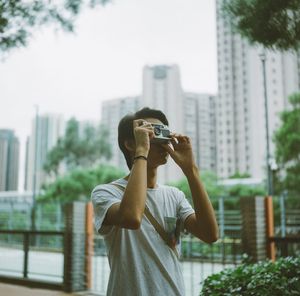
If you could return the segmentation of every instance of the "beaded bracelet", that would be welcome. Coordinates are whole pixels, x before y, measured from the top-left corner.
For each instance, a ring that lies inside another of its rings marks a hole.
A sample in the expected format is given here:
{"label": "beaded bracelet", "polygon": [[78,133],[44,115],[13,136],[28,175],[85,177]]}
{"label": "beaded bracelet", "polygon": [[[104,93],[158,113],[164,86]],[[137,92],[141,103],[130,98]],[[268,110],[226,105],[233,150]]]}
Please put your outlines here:
{"label": "beaded bracelet", "polygon": [[144,155],[141,155],[134,157],[133,161],[137,160],[138,159],[143,159],[147,161],[147,157],[143,156]]}

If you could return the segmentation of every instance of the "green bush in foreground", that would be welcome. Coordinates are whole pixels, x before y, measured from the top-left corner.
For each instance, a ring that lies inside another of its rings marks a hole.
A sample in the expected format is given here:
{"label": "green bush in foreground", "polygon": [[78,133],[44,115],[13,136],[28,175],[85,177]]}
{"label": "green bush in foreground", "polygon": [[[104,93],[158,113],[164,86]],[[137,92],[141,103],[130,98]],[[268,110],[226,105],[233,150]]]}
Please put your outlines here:
{"label": "green bush in foreground", "polygon": [[274,295],[300,295],[300,257],[295,258],[291,257],[286,258],[281,258],[274,263],[270,261],[265,261],[254,264],[243,264],[235,268],[225,270],[219,273],[209,276],[204,282],[200,295],[205,296],[212,295],[216,296],[247,295],[263,296]]}

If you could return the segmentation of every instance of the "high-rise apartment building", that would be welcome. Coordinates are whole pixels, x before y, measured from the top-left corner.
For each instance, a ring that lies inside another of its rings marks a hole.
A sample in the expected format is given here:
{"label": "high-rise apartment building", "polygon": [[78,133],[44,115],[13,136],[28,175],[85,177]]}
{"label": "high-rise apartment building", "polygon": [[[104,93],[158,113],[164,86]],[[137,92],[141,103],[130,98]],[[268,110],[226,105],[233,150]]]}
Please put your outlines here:
{"label": "high-rise apartment building", "polygon": [[[256,178],[264,179],[266,166],[266,139],[263,70],[260,56],[262,48],[249,45],[247,41],[234,33],[228,21],[223,19],[221,12],[221,7],[224,0],[217,0],[217,25],[218,59],[218,95],[216,103],[217,133],[217,170],[219,177],[226,178],[236,173],[247,173]],[[300,89],[299,60],[296,54],[266,51],[266,66],[267,88],[269,119],[269,138],[271,149],[271,156],[274,156],[274,146],[272,142],[273,133],[280,125],[279,113],[287,107],[287,99],[290,94]]]}
{"label": "high-rise apartment building", "polygon": [[26,149],[25,180],[25,190],[29,191],[33,191],[35,186],[35,190],[39,190],[43,184],[47,181],[47,176],[43,169],[46,160],[47,154],[56,144],[58,139],[64,135],[65,129],[65,123],[61,115],[45,114],[38,117],[32,120],[32,126],[31,133],[30,137],[28,137],[26,145]]}
{"label": "high-rise apartment building", "polygon": [[184,129],[184,119],[183,104],[184,96],[181,84],[180,73],[179,69],[177,65],[159,65],[155,66],[145,66],[143,70],[143,93],[141,103],[143,106],[147,106],[151,108],[162,110],[166,115],[168,119],[170,128],[175,131],[181,133]]}
{"label": "high-rise apartment building", "polygon": [[102,104],[101,117],[101,123],[107,127],[109,131],[109,142],[111,146],[112,152],[112,157],[109,163],[113,165],[126,172],[129,171],[124,157],[118,146],[118,125],[121,118],[127,114],[136,112],[140,107],[140,96],[134,96],[132,97],[128,97],[117,99],[104,101]]}
{"label": "high-rise apartment building", "polygon": [[184,93],[184,130],[184,134],[190,137],[195,157],[196,162],[201,171],[210,171],[216,173],[216,128],[215,105],[216,96],[206,94],[188,93]]}
{"label": "high-rise apartment building", "polygon": [[[127,172],[128,170],[124,157],[118,146],[118,124],[121,118],[126,114],[135,112],[143,107],[148,107],[161,110],[165,113],[169,121],[170,131],[187,134],[191,139],[197,164],[202,170],[216,171],[216,157],[215,96],[206,94],[186,93],[182,92],[179,69],[177,65],[160,65],[158,66],[145,66],[143,73],[143,96],[129,97],[112,100],[108,100],[102,103],[102,116],[101,122],[108,127],[110,132],[109,139],[112,149],[112,155],[111,164]],[[158,169],[158,178],[161,183],[175,181],[184,176],[179,168],[172,160],[168,160],[168,164]]]}
{"label": "high-rise apartment building", "polygon": [[[143,70],[143,93],[141,101],[141,105],[156,109],[162,110],[168,118],[170,130],[181,134],[184,130],[184,103],[183,105],[184,96],[181,84],[180,73],[179,69],[177,65],[159,65],[155,66],[145,66]],[[183,175],[179,167],[170,159],[166,165],[158,169],[158,177],[161,182],[165,182],[178,180]]]}
{"label": "high-rise apartment building", "polygon": [[6,129],[0,129],[0,191],[14,191],[18,190],[19,161],[19,146],[20,146],[18,138],[14,135],[14,131]]}

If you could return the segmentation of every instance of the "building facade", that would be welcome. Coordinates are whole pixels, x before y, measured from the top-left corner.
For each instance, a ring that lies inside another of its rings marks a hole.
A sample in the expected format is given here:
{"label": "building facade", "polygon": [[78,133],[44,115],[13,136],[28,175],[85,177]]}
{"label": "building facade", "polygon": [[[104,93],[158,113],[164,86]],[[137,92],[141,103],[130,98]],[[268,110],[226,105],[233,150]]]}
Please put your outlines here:
{"label": "building facade", "polygon": [[215,106],[216,96],[208,94],[188,93],[184,93],[184,130],[184,134],[190,137],[197,164],[201,171],[208,171],[216,173],[216,127]]}
{"label": "building facade", "polygon": [[25,181],[25,190],[30,191],[38,191],[41,187],[48,179],[47,175],[43,169],[47,156],[48,152],[56,145],[59,138],[64,136],[65,128],[65,121],[61,115],[51,114],[44,114],[46,115],[41,115],[36,118],[32,120],[32,124],[31,133],[27,140],[26,147]]}
{"label": "building facade", "polygon": [[101,117],[101,123],[108,129],[109,133],[108,137],[112,152],[112,157],[108,163],[117,167],[125,172],[129,172],[125,159],[122,153],[119,148],[118,143],[118,125],[121,118],[127,114],[136,112],[140,107],[140,96],[133,96],[131,97],[126,97],[118,99],[109,100],[102,102]]}
{"label": "building facade", "polygon": [[20,145],[18,139],[15,135],[13,130],[5,129],[0,129],[0,191],[14,191],[18,190],[19,170]]}
{"label": "building facade", "polygon": [[[246,173],[255,178],[264,179],[266,174],[266,139],[263,71],[261,59],[262,48],[251,46],[247,41],[234,33],[229,22],[222,17],[221,10],[223,0],[216,0],[217,18],[218,78],[218,96],[216,102],[217,134],[217,172],[219,177],[227,178],[237,173]],[[269,138],[271,157],[274,157],[274,146],[272,142],[273,133],[280,125],[279,113],[288,107],[288,96],[292,93],[299,90],[300,85],[299,72],[299,58],[296,54],[265,51],[266,59],[266,73],[268,105]]]}
{"label": "building facade", "polygon": [[[155,66],[145,66],[143,70],[143,91],[141,103],[144,107],[145,106],[163,111],[168,119],[170,130],[179,133],[184,133],[184,111],[183,106],[184,96],[182,88],[179,67],[176,65],[157,65]],[[158,179],[163,183],[180,179],[183,175],[179,167],[170,159],[166,165],[158,169]]]}
{"label": "building facade", "polygon": [[[106,101],[102,103],[102,123],[107,126],[110,132],[109,141],[111,145],[113,157],[109,163],[127,172],[128,170],[124,157],[118,146],[118,124],[120,120],[125,114],[134,112],[143,107],[148,107],[161,110],[165,113],[169,121],[169,126],[171,131],[188,135],[192,141],[194,153],[196,158],[197,164],[201,170],[205,170],[216,171],[215,108],[215,97],[207,94],[184,93],[181,86],[180,73],[177,65],[160,65],[156,66],[145,66],[143,70],[143,93],[141,97],[129,97]],[[171,158],[167,164],[158,169],[158,178],[161,183],[165,183],[178,180],[184,176],[179,168]]]}
{"label": "building facade", "polygon": [[183,106],[184,96],[182,88],[179,67],[176,65],[159,65],[155,66],[145,66],[143,70],[143,84],[142,105],[161,110],[165,113],[168,119],[170,128],[178,133],[182,133],[184,130],[184,119]]}

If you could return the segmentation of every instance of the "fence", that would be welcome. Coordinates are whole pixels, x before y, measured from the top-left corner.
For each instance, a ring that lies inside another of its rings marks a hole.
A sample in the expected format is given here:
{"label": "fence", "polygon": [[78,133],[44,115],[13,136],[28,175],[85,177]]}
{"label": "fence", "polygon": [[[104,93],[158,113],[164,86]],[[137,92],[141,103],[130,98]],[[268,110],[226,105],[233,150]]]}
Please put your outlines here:
{"label": "fence", "polygon": [[[0,225],[3,230],[0,234],[0,245],[2,257],[0,261],[0,275],[17,275],[24,280],[39,280],[47,284],[52,283],[56,288],[60,287],[68,291],[78,291],[84,289],[91,289],[101,294],[105,293],[109,274],[109,267],[102,236],[95,235],[93,240],[93,230],[91,214],[91,206],[86,212],[85,204],[75,202],[64,212],[60,204],[38,205],[36,209],[36,219],[39,230],[33,232],[24,230],[17,232],[11,228],[20,228],[23,223],[27,229],[30,224],[30,206],[17,204],[0,206]],[[299,255],[299,242],[298,238],[290,239],[291,234],[295,235],[299,234],[299,218],[295,209],[287,209],[285,200],[276,203],[278,213],[274,233],[267,238],[264,232],[266,225],[258,222],[265,217],[263,204],[259,198],[241,199],[241,203],[247,206],[236,209],[227,206],[227,199],[221,198],[218,202],[218,209],[216,213],[220,229],[220,240],[212,245],[207,245],[188,235],[182,237],[182,257],[181,262],[187,291],[187,295],[196,295],[200,292],[201,283],[207,276],[228,267],[235,266],[241,262],[244,251],[251,253],[255,248],[256,255],[267,256],[257,248],[257,240],[259,236],[264,239],[259,241],[260,247],[264,249],[266,244],[276,245],[276,256]],[[50,266],[54,263],[61,268],[54,273],[41,270],[41,266]],[[19,266],[13,266],[16,263],[8,262],[8,258],[14,258],[18,257]],[[285,234],[284,239],[280,239],[277,234]],[[250,250],[245,249],[245,243],[250,246]],[[9,271],[7,265],[16,268]]]}
{"label": "fence", "polygon": [[[64,242],[64,232],[50,231],[9,230],[0,230],[1,241],[0,254],[0,281],[5,282],[27,284],[34,287],[40,287],[52,289],[62,289],[63,285],[63,266],[64,262],[63,258]],[[59,239],[60,241],[60,248],[49,249],[49,241],[55,237],[56,244]],[[3,245],[2,241],[6,241],[3,236],[13,237],[14,245]],[[39,240],[39,246],[36,245],[36,237],[43,238]],[[48,260],[46,253],[51,254],[51,261]],[[42,241],[44,246],[42,247]]]}

